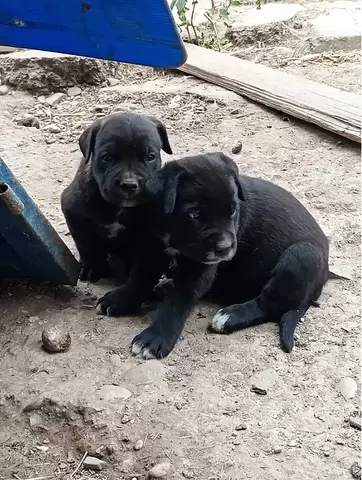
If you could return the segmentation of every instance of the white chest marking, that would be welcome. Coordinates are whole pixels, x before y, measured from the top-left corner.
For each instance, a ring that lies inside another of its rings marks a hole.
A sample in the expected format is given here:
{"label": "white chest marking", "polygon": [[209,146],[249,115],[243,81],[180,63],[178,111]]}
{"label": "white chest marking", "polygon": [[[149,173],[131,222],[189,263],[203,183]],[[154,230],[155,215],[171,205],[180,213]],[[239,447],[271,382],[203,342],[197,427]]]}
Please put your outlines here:
{"label": "white chest marking", "polygon": [[119,233],[120,232],[126,229],[124,225],[117,222],[115,222],[113,223],[104,225],[104,227],[107,233],[107,238],[116,238]]}

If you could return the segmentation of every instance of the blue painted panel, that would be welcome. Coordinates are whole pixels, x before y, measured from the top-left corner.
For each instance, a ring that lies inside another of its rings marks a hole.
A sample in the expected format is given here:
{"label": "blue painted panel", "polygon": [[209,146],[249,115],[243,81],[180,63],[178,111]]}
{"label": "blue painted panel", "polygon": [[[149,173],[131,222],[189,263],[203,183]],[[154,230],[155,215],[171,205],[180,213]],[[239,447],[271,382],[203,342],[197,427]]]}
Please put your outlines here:
{"label": "blue painted panel", "polygon": [[6,195],[0,190],[0,277],[19,277],[57,284],[65,284],[76,285],[80,269],[79,264],[64,243],[8,168],[0,158],[0,187],[6,191]]}
{"label": "blue painted panel", "polygon": [[85,2],[80,0],[0,0],[0,45],[37,49],[59,52],[164,68],[175,68],[186,62],[186,52],[166,0],[89,0]]}

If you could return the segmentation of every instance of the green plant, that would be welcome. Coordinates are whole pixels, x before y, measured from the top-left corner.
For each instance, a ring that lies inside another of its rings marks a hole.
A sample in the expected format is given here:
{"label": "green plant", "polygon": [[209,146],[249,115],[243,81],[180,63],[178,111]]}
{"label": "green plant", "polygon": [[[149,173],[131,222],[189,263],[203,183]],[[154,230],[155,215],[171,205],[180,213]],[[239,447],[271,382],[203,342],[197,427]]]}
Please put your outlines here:
{"label": "green plant", "polygon": [[[180,30],[184,29],[187,33],[188,41],[195,44],[200,45],[204,37],[204,33],[200,26],[196,26],[194,21],[198,0],[172,0],[170,7],[172,11],[175,9],[178,21],[177,24]],[[216,43],[218,50],[221,50],[221,43],[218,28],[222,22],[226,28],[230,28],[229,19],[230,13],[230,9],[234,7],[238,7],[242,5],[242,0],[224,0],[216,6],[215,1],[214,0],[210,0],[210,10],[206,13],[204,13],[205,18],[211,26],[214,34],[214,43]],[[262,4],[267,3],[267,0],[256,0],[257,9],[260,9]],[[209,41],[208,46],[211,46]]]}

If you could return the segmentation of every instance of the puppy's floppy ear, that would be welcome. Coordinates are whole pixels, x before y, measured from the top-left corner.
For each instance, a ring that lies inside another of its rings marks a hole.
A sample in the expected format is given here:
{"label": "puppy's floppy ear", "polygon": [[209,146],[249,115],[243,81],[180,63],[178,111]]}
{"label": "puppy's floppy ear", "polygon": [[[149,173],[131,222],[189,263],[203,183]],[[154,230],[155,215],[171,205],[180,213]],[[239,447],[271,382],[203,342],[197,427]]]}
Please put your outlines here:
{"label": "puppy's floppy ear", "polygon": [[91,157],[94,150],[94,147],[97,134],[101,125],[101,119],[98,119],[89,126],[81,135],[79,139],[79,146],[85,160],[85,163],[88,163]]}
{"label": "puppy's floppy ear", "polygon": [[241,201],[246,201],[245,197],[240,179],[240,174],[238,168],[236,164],[231,158],[226,155],[222,153],[217,154],[221,160],[230,167],[233,173],[233,175],[238,191],[238,196]]}
{"label": "puppy's floppy ear", "polygon": [[169,143],[169,141],[166,128],[164,124],[156,118],[151,116],[147,117],[155,124],[160,138],[162,143],[162,150],[168,154],[172,154],[173,153],[171,147]]}
{"label": "puppy's floppy ear", "polygon": [[167,168],[168,163],[162,169],[156,172],[146,184],[146,190],[150,195],[155,197],[159,197],[163,204],[164,214],[171,214],[173,211],[175,206],[177,194],[177,189],[180,173],[171,168]]}

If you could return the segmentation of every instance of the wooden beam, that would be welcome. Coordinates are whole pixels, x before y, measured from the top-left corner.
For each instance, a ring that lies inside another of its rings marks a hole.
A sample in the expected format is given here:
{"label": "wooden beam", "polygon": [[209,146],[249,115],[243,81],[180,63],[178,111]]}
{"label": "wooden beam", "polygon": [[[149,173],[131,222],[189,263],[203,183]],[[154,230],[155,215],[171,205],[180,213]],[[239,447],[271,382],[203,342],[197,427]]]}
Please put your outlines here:
{"label": "wooden beam", "polygon": [[257,102],[313,124],[352,140],[361,143],[361,96],[357,94],[341,91],[335,88],[258,64],[243,60],[232,56],[189,44],[187,46],[188,60],[179,70],[230,90]]}

